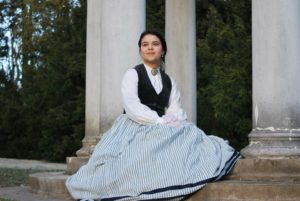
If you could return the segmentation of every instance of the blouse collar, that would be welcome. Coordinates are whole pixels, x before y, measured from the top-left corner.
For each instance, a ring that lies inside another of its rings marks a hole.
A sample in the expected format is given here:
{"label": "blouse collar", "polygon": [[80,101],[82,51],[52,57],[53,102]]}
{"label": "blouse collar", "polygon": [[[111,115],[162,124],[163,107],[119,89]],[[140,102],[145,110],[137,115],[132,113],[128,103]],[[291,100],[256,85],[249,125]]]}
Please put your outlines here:
{"label": "blouse collar", "polygon": [[[145,64],[144,65],[148,75],[152,75],[151,70],[154,69],[150,67]],[[157,73],[160,74],[160,67],[157,67]]]}

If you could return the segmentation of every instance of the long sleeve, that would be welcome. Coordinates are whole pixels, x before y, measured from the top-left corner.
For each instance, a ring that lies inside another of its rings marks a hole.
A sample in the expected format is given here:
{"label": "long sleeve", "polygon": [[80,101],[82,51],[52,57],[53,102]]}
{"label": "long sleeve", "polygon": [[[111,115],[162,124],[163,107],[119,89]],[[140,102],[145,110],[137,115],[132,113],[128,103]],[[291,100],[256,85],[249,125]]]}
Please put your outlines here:
{"label": "long sleeve", "polygon": [[[123,101],[123,105],[127,115],[132,120],[142,124],[151,123],[167,123],[169,120],[166,119],[166,117],[172,117],[173,120],[178,121],[182,121],[187,119],[187,116],[184,110],[181,108],[180,93],[174,80],[169,76],[171,80],[172,85],[172,89],[170,94],[169,105],[166,111],[166,113],[163,117],[159,117],[156,111],[151,110],[148,106],[142,104],[138,96],[138,77],[137,73],[135,69],[129,69],[125,74],[123,78],[122,83],[121,89]],[[151,82],[153,81],[149,74]],[[162,85],[162,83],[159,84]]]}
{"label": "long sleeve", "polygon": [[176,83],[172,77],[170,77],[172,84],[172,88],[170,96],[169,105],[168,109],[167,109],[165,114],[166,116],[171,115],[177,119],[177,120],[182,121],[187,119],[187,115],[185,111],[183,109],[181,105],[181,97],[179,89],[177,87]]}

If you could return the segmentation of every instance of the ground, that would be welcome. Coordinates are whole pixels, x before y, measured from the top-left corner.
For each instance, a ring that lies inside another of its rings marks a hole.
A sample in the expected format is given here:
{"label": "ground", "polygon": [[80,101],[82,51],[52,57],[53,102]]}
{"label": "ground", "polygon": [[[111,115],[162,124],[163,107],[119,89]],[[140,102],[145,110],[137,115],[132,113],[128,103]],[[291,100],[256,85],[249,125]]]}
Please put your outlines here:
{"label": "ground", "polygon": [[22,160],[12,159],[0,158],[0,201],[63,201],[60,200],[43,197],[39,195],[32,193],[28,185],[27,181],[27,177],[30,173],[34,172],[47,171],[59,171],[66,170],[66,164],[52,163],[48,163],[43,161],[29,160]]}

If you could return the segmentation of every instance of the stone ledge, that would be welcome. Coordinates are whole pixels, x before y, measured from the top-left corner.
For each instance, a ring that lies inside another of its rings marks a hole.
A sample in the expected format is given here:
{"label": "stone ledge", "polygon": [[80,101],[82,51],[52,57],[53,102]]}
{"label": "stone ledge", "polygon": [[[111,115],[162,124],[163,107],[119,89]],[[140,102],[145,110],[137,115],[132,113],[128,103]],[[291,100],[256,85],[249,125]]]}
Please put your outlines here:
{"label": "stone ledge", "polygon": [[236,164],[230,174],[226,179],[229,180],[235,180],[256,181],[286,181],[295,182],[300,181],[300,160],[298,159],[244,159],[240,159]]}
{"label": "stone ledge", "polygon": [[300,183],[286,182],[275,182],[241,181],[220,181],[213,183],[207,184],[203,189],[197,192],[192,196],[185,201],[276,201],[300,201]]}
{"label": "stone ledge", "polygon": [[29,186],[31,187],[31,191],[34,193],[41,195],[44,197],[48,198],[52,198],[68,200],[73,200],[67,189],[65,185],[65,182],[69,175],[66,175],[65,172],[42,172],[40,173],[36,173],[29,175]]}
{"label": "stone ledge", "polygon": [[65,172],[69,175],[71,175],[77,172],[79,168],[87,163],[89,159],[89,157],[67,157],[67,172]]}
{"label": "stone ledge", "polygon": [[[268,159],[240,159],[236,164],[231,173],[231,174],[222,181],[207,184],[205,187],[189,197],[186,201],[275,201],[300,201],[300,160],[294,159],[280,159],[276,160]],[[29,184],[34,192],[48,197],[64,199],[65,200],[72,200],[65,186],[65,181],[68,176],[65,172],[48,172],[44,173],[36,173],[29,176]]]}

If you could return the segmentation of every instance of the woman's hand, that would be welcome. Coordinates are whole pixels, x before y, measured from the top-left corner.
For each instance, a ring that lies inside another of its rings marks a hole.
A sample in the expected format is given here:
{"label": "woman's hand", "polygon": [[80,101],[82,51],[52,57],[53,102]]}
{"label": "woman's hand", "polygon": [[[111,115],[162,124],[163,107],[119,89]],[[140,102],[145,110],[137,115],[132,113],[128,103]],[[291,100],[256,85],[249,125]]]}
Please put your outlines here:
{"label": "woman's hand", "polygon": [[164,123],[166,124],[177,121],[179,120],[173,115],[171,114],[169,115],[164,115],[162,118],[164,119]]}
{"label": "woman's hand", "polygon": [[173,115],[172,115],[168,114],[170,115],[165,115],[162,117],[163,121],[164,119],[163,124],[173,127],[177,127],[177,128],[181,126],[185,122],[184,120],[180,120],[178,119]]}

